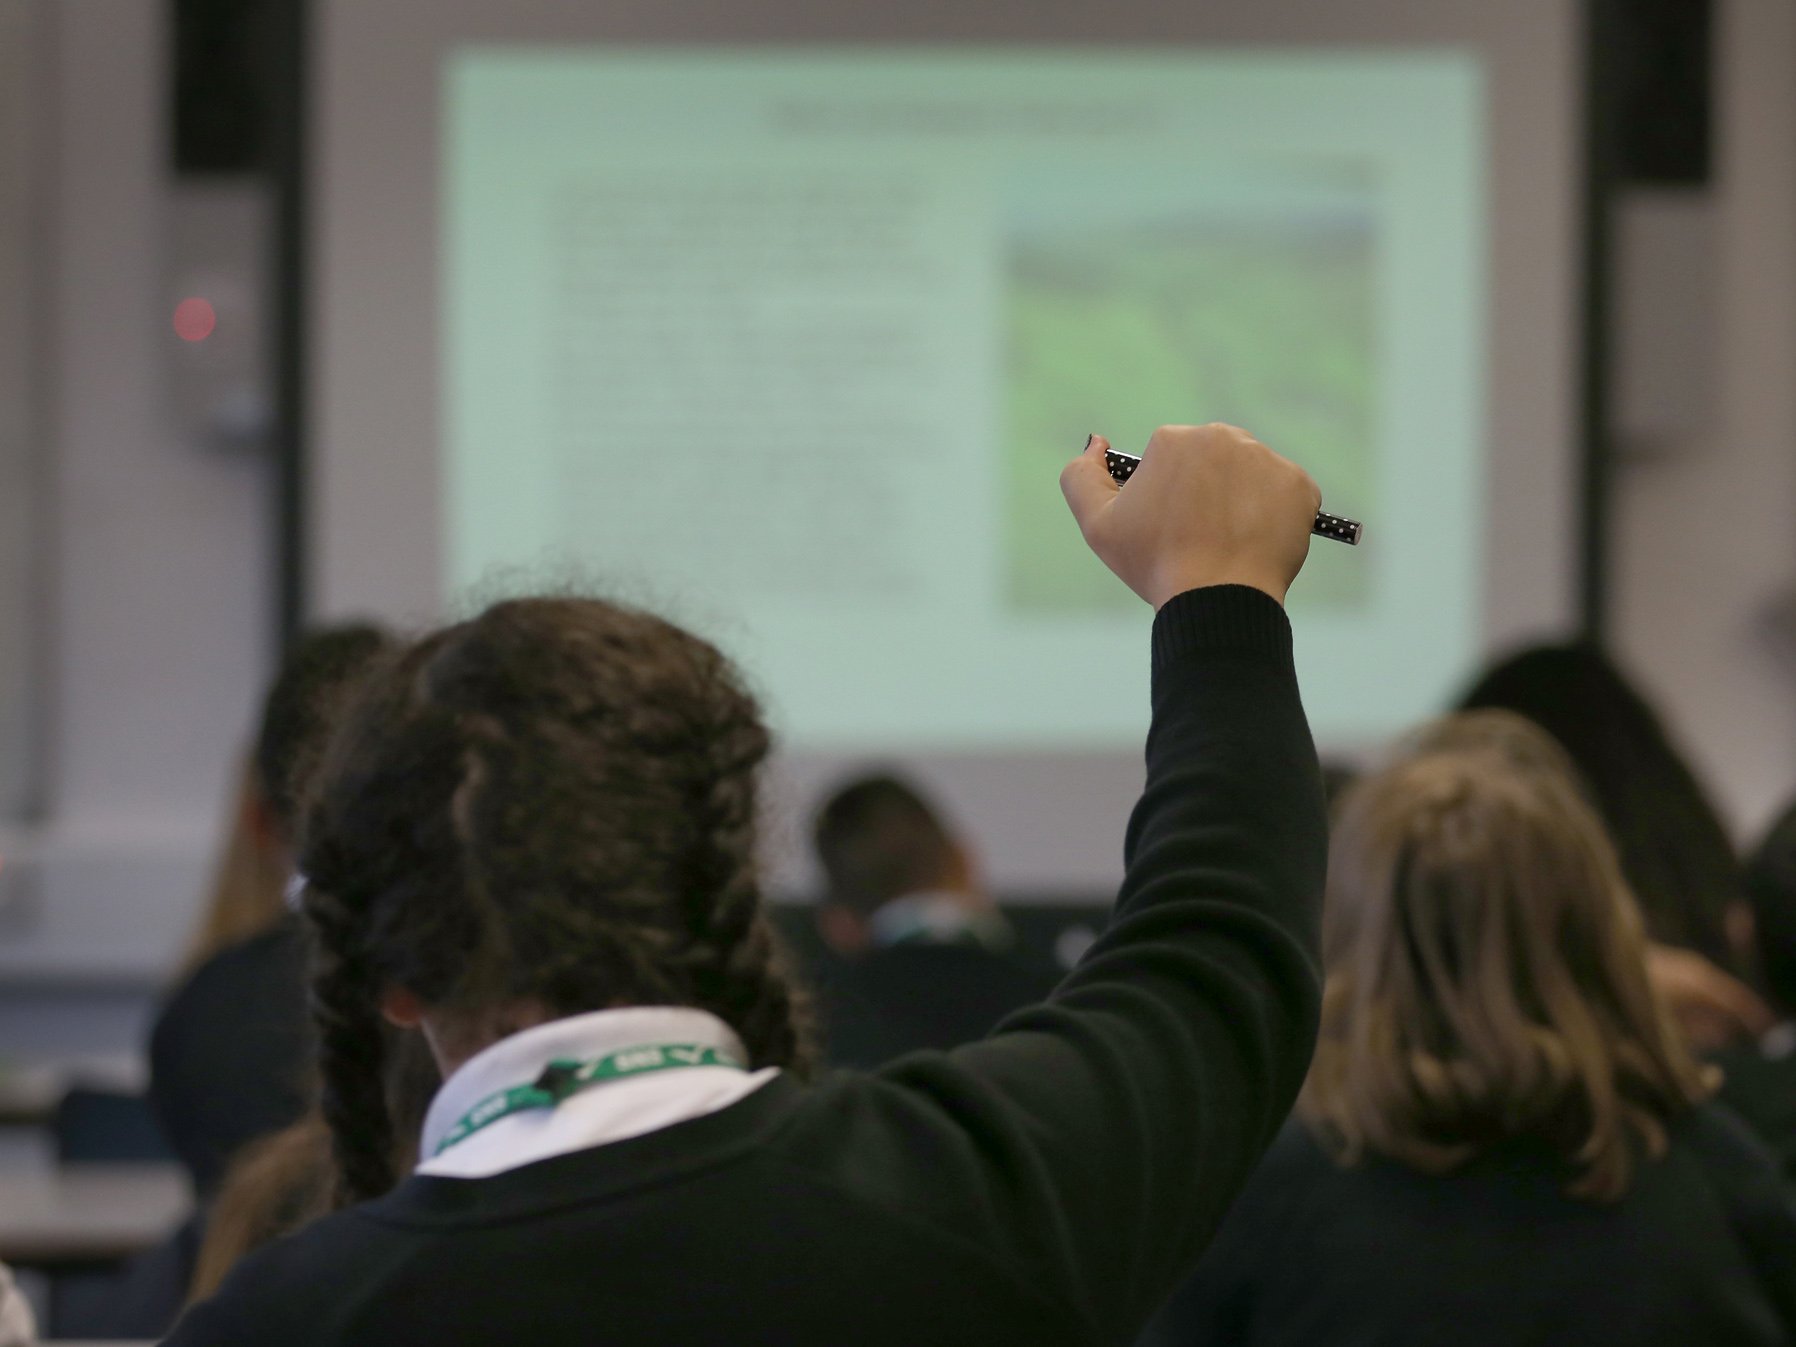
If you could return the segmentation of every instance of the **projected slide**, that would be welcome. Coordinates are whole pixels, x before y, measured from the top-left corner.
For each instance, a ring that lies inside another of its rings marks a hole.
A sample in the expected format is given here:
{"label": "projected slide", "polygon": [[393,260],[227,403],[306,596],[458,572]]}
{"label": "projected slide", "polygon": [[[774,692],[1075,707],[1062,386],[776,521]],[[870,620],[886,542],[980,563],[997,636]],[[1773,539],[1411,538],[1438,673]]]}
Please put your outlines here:
{"label": "projected slide", "polygon": [[1334,510],[1366,521],[1365,547],[1318,544],[1292,596],[1313,718],[1334,739],[1378,737],[1436,707],[1477,651],[1481,539],[1483,262],[1479,70],[1471,58],[1445,53],[1342,57],[1232,53],[725,51],[544,52],[471,48],[446,71],[444,420],[448,589],[466,597],[567,580],[647,602],[710,633],[744,662],[793,746],[858,752],[1126,746],[1145,724],[1145,637],[1152,616],[1086,553],[1058,495],[1057,472],[1093,429],[1135,452],[1161,422],[1234,421],[1306,465]]}

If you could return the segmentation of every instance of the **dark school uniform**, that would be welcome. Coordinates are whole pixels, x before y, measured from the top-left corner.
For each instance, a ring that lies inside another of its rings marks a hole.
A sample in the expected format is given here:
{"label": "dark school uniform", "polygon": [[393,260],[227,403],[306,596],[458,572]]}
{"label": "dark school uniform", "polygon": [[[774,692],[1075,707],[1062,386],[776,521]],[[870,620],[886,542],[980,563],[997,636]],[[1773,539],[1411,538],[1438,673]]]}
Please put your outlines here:
{"label": "dark school uniform", "polygon": [[[1011,1017],[993,1037],[951,1051],[914,1053],[875,1073],[834,1072],[810,1084],[780,1073],[723,1107],[636,1135],[475,1178],[418,1172],[385,1197],[326,1219],[250,1258],[175,1330],[172,1344],[364,1345],[529,1343],[532,1347],[767,1343],[870,1347],[974,1347],[1128,1343],[1199,1255],[1291,1106],[1312,1052],[1320,997],[1317,944],[1326,841],[1318,764],[1299,700],[1284,611],[1260,591],[1227,585],[1179,595],[1156,615],[1146,788],[1125,833],[1126,872],[1113,923],[1046,1003]],[[521,1138],[557,1125],[551,1112],[500,1119]]]}

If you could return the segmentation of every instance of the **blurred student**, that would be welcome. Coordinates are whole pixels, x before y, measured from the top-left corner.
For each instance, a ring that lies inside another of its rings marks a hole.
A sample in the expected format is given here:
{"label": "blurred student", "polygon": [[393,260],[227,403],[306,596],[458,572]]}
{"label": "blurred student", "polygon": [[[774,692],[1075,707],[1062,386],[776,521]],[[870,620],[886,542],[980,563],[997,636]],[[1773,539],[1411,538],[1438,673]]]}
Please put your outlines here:
{"label": "blurred student", "polygon": [[1738,1044],[1715,1057],[1725,1074],[1721,1098],[1752,1125],[1778,1154],[1787,1175],[1796,1180],[1796,806],[1792,806],[1773,824],[1747,864],[1746,883],[1761,974],[1777,1015],[1777,1023],[1752,1040]]}
{"label": "blurred student", "polygon": [[840,788],[819,809],[813,829],[814,847],[828,887],[818,910],[819,933],[838,959],[821,984],[824,1038],[832,1064],[870,1069],[912,1049],[952,1047],[984,1036],[1008,1013],[1046,998],[1059,978],[1015,954],[1010,926],[978,880],[970,849],[944,825],[937,811],[912,786],[890,775],[862,777]]}
{"label": "blurred student", "polygon": [[[915,1053],[875,1074],[810,1074],[804,1031],[760,895],[755,865],[758,773],[770,743],[753,700],[716,649],[660,619],[592,599],[517,599],[427,637],[377,672],[334,741],[304,823],[305,910],[318,935],[323,1099],[349,1201],[386,1193],[255,1253],[176,1329],[173,1344],[716,1344],[1065,1344],[1127,1341],[1199,1251],[1294,1098],[1310,1053],[1318,995],[1314,943],[1326,842],[1318,766],[1299,702],[1282,599],[1305,556],[1318,493],[1309,477],[1238,430],[1163,429],[1125,492],[1110,480],[1097,437],[1061,479],[1089,545],[1154,608],[1153,717],[1145,794],[1131,821],[1117,919],[1054,996],[989,1039],[945,1053]],[[423,1031],[446,1077],[424,1121],[418,1170],[396,1186],[379,1022]]]}
{"label": "blurred student", "polygon": [[[1650,940],[1647,946],[1647,968],[1655,989],[1669,1005],[1690,1043],[1701,1051],[1713,1053],[1733,1044],[1751,1042],[1770,1029],[1776,1020],[1767,1002],[1745,983],[1694,950]],[[1442,717],[1410,735],[1403,749],[1407,754],[1461,750],[1488,752],[1523,773],[1545,773],[1560,778],[1594,806],[1596,802],[1576,763],[1558,740],[1536,722],[1513,711],[1488,706]]]}
{"label": "blurred student", "polygon": [[1519,713],[1546,729],[1568,752],[1616,846],[1623,872],[1643,912],[1649,937],[1663,945],[1693,951],[1731,973],[1743,972],[1750,951],[1740,862],[1716,810],[1653,708],[1604,652],[1587,642],[1524,649],[1490,668],[1462,698],[1461,709],[1498,708]]}
{"label": "blurred student", "polygon": [[1714,1073],[1691,1057],[1647,978],[1640,919],[1598,818],[1558,773],[1525,771],[1489,752],[1414,756],[1365,781],[1350,796],[1331,842],[1324,940],[1326,987],[1319,1047],[1293,1122],[1287,1125],[1198,1268],[1148,1336],[1153,1344],[1510,1345],[1782,1344],[1796,1327],[1796,1209],[1770,1155],[1736,1118],[1710,1101]]}
{"label": "blurred student", "polygon": [[209,903],[194,936],[183,978],[161,1007],[150,1038],[150,1101],[169,1143],[190,1173],[198,1202],[195,1214],[160,1244],[132,1259],[105,1292],[65,1307],[63,1329],[85,1337],[131,1339],[159,1337],[171,1328],[186,1302],[203,1250],[213,1200],[233,1160],[259,1139],[278,1133],[303,1117],[316,1097],[316,1053],[307,1005],[309,940],[285,896],[293,871],[294,832],[304,771],[318,753],[345,693],[386,647],[389,639],[373,626],[355,625],[323,629],[301,637],[290,648],[264,701],[257,735],[243,775]]}
{"label": "blurred student", "polygon": [[202,1200],[212,1194],[231,1159],[248,1143],[295,1122],[307,1109],[314,1083],[314,1054],[307,1007],[307,947],[303,930],[283,897],[293,872],[294,836],[303,771],[318,751],[346,691],[383,651],[388,639],[372,625],[327,628],[299,638],[288,652],[267,697],[214,892],[195,939],[193,966],[159,1012],[150,1040],[151,1099],[167,1137],[190,1171]]}

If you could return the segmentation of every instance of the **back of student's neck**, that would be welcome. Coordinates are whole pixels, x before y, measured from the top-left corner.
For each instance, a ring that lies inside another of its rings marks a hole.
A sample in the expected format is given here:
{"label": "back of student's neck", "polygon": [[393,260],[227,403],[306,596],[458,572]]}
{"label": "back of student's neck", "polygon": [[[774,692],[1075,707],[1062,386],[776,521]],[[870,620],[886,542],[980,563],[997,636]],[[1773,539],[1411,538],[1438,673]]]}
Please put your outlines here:
{"label": "back of student's neck", "polygon": [[[420,1017],[419,1027],[424,1034],[445,1081],[469,1060],[487,1048],[525,1030],[588,1011],[556,1012],[539,1001],[525,999],[473,1015],[426,1012]],[[596,1010],[629,1009],[629,1002],[615,1002],[609,1005],[592,1007]]]}
{"label": "back of student's neck", "polygon": [[469,1060],[485,1049],[524,1030],[562,1018],[537,1000],[522,1000],[475,1014],[426,1012],[421,1017],[420,1026],[445,1081]]}

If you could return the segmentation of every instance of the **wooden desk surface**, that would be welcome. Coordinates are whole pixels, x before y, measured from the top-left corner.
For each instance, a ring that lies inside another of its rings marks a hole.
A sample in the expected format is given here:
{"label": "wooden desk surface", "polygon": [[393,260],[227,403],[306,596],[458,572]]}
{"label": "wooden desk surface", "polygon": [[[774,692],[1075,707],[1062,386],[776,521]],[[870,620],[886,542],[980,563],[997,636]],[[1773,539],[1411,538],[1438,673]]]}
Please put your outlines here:
{"label": "wooden desk surface", "polygon": [[177,1165],[81,1164],[60,1167],[0,1168],[0,1261],[39,1267],[123,1258],[157,1244],[185,1218],[193,1205],[186,1173]]}

